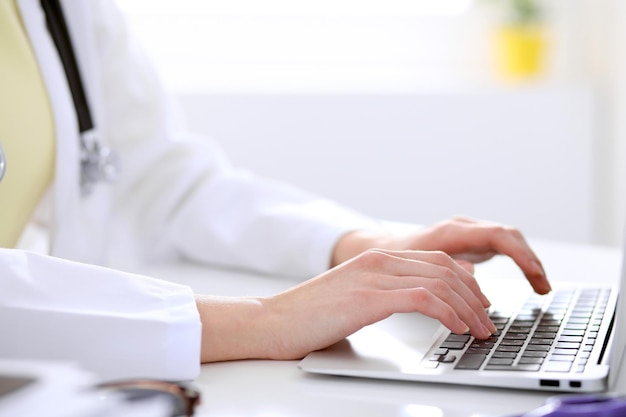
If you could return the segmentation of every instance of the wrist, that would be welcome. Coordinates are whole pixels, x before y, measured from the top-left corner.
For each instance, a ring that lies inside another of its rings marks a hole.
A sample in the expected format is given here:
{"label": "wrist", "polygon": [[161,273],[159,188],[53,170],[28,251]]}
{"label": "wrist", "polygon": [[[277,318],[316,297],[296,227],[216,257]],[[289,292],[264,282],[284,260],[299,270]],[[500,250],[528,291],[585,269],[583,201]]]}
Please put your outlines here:
{"label": "wrist", "polygon": [[340,237],[335,246],[333,252],[331,259],[331,267],[336,266],[352,258],[369,249],[376,248],[385,248],[389,250],[390,236],[366,231],[353,231],[347,233]]}
{"label": "wrist", "polygon": [[201,363],[221,361],[258,358],[270,358],[272,349],[270,345],[271,338],[265,328],[265,310],[262,300],[257,298],[240,298],[197,295],[196,302],[202,324],[201,351]]}

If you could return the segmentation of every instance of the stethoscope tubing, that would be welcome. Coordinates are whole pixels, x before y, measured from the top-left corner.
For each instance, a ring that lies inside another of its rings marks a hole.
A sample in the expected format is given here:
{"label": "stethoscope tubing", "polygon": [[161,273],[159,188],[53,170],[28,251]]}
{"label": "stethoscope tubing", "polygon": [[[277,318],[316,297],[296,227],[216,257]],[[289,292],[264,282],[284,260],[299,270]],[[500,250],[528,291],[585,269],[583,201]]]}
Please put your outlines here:
{"label": "stethoscope tubing", "polygon": [[0,182],[2,181],[6,172],[6,155],[2,146],[0,142]]}
{"label": "stethoscope tubing", "polygon": [[567,395],[552,397],[547,400],[545,405],[535,410],[517,417],[621,417],[626,416],[626,400],[622,395],[614,393],[606,393],[597,395],[593,394],[585,395]]}

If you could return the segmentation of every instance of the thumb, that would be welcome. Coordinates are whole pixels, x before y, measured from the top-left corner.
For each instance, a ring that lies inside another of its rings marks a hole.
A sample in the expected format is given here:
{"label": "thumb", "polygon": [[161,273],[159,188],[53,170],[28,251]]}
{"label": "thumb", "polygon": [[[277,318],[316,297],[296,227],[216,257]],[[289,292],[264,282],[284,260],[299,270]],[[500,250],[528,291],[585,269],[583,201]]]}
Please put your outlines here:
{"label": "thumb", "polygon": [[456,262],[467,271],[471,274],[475,273],[474,272],[474,263],[470,262],[465,260],[455,259]]}

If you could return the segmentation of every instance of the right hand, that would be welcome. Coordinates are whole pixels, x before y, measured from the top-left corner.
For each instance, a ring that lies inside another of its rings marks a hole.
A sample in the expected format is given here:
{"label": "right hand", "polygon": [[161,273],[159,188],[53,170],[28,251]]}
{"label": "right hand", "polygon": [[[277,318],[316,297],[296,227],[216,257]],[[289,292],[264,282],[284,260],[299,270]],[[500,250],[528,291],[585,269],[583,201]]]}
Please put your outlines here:
{"label": "right hand", "polygon": [[[245,299],[249,314],[237,312],[237,301],[231,300],[231,311],[238,324],[236,338],[215,330],[211,338],[214,343],[218,337],[222,346],[206,346],[211,357],[203,356],[203,360],[241,359],[246,358],[298,359],[313,351],[332,345],[367,325],[380,321],[395,313],[417,312],[438,320],[454,333],[468,332],[482,340],[496,331],[485,310],[490,304],[473,276],[457,262],[442,252],[372,250],[367,251],[319,276],[274,296],[266,298]],[[222,309],[219,319],[222,332],[235,331],[223,320],[228,320],[227,310]],[[229,357],[219,357],[220,350]],[[234,341],[229,347],[228,340]]]}

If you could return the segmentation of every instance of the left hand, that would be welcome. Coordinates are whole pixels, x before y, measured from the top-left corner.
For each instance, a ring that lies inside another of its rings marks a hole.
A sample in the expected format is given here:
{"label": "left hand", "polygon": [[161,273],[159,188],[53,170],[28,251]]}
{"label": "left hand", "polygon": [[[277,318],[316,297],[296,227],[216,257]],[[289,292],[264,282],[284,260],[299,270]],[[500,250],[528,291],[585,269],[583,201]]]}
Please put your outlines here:
{"label": "left hand", "polygon": [[335,246],[331,266],[339,264],[368,249],[377,248],[392,250],[408,250],[443,251],[457,260],[475,263],[486,261],[497,254],[502,254],[510,257],[521,269],[536,292],[540,294],[547,294],[551,289],[540,261],[531,249],[521,232],[516,228],[498,223],[462,217],[455,217],[422,229],[407,235],[398,236],[390,235],[378,235],[365,232],[352,232],[343,236]]}

